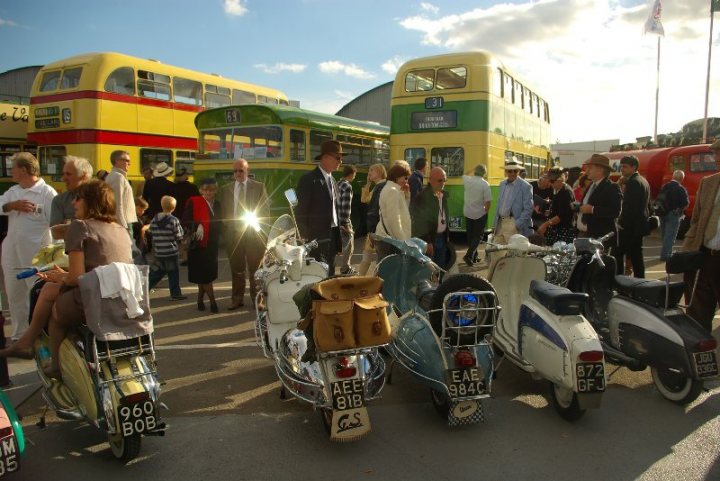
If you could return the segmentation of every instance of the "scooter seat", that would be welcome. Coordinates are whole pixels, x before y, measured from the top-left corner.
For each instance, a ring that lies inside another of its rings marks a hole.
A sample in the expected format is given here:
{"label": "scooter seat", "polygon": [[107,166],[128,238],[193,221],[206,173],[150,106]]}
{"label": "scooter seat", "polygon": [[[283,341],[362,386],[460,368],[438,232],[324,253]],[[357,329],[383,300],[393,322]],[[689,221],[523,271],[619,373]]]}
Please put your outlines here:
{"label": "scooter seat", "polygon": [[585,306],[589,297],[587,293],[574,293],[566,288],[554,285],[548,282],[541,280],[532,280],[530,286],[530,296],[556,315],[577,315],[582,314]]}
{"label": "scooter seat", "polygon": [[[616,289],[620,294],[625,295],[640,302],[656,307],[665,307],[666,301],[666,282],[658,280],[652,280],[641,278],[637,278],[621,275],[615,276]],[[681,282],[670,282],[668,291],[668,307],[673,307],[677,305],[684,293],[685,283]]]}

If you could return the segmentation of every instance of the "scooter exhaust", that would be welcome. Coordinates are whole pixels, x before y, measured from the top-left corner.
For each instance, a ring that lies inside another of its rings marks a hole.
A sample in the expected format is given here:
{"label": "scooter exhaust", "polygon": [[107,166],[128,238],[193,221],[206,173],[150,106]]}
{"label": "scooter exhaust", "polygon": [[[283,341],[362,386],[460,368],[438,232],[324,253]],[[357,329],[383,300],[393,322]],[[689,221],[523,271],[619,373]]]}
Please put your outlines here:
{"label": "scooter exhaust", "polygon": [[606,343],[601,341],[602,348],[605,354],[605,359],[612,364],[620,365],[620,364],[626,367],[632,371],[641,371],[645,370],[647,366],[638,360],[627,355]]}

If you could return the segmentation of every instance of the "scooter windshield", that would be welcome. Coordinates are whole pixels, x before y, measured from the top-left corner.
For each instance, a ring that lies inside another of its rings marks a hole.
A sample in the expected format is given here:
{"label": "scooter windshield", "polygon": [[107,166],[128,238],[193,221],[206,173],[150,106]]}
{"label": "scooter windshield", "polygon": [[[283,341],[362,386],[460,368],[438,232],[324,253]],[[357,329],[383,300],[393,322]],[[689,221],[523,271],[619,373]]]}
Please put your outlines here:
{"label": "scooter windshield", "polygon": [[272,249],[275,245],[287,242],[287,241],[296,239],[297,232],[295,223],[292,217],[288,214],[284,214],[275,221],[270,230],[266,247],[268,250]]}
{"label": "scooter windshield", "polygon": [[416,287],[421,283],[430,279],[432,274],[432,270],[429,258],[423,254],[426,244],[422,240],[414,238],[406,241],[398,240],[382,236],[375,236],[374,239],[378,242],[386,242],[396,248],[399,252],[383,259],[378,266],[377,274],[384,280],[383,296],[403,313],[407,312],[416,307],[418,304]]}

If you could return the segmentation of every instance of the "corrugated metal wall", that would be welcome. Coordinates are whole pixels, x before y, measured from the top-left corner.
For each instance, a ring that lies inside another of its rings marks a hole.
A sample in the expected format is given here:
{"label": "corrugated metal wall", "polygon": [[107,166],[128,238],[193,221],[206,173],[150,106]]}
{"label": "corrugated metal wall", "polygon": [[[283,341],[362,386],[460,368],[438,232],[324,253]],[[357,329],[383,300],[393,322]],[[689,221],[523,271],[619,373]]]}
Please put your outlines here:
{"label": "corrugated metal wall", "polygon": [[347,104],[335,114],[337,115],[359,120],[377,122],[385,126],[390,126],[391,116],[391,110],[390,105],[393,81],[391,81],[362,94]]}
{"label": "corrugated metal wall", "polygon": [[30,90],[37,72],[43,67],[39,66],[31,66],[29,67],[24,67],[0,73],[0,101],[6,101],[14,103],[29,103]]}

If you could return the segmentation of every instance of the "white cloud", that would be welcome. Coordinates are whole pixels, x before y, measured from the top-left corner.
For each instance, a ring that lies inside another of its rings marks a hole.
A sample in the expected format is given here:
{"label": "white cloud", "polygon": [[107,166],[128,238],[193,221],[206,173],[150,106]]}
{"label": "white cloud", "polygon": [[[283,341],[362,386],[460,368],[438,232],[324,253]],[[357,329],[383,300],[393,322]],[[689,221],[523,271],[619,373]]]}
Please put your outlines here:
{"label": "white cloud", "polygon": [[375,75],[366,71],[354,64],[346,64],[336,60],[331,61],[321,62],[318,66],[321,72],[331,74],[335,74],[342,73],[348,76],[360,79],[367,79],[374,78]]}
{"label": "white cloud", "polygon": [[241,16],[245,14],[248,10],[245,4],[245,0],[224,0],[223,3],[225,13],[235,16]]}
{"label": "white cloud", "polygon": [[[653,135],[657,37],[641,33],[653,2],[633,7],[624,7],[616,0],[524,0],[526,3],[503,3],[433,19],[417,16],[400,19],[400,26],[419,33],[421,43],[454,51],[486,49],[494,53],[550,102],[553,123],[552,136],[563,141],[620,137],[624,141],[634,140],[635,136]],[[661,16],[666,35],[662,40],[659,133],[676,132],[684,123],[703,117],[709,22],[705,0],[687,0],[683,2],[666,2]],[[720,74],[716,66],[710,93],[710,115],[720,115],[716,106],[720,105]]]}
{"label": "white cloud", "polygon": [[425,11],[429,12],[433,14],[437,14],[439,11],[439,7],[436,6],[427,2],[421,2],[420,6],[423,11]]}
{"label": "white cloud", "polygon": [[6,26],[13,27],[18,26],[18,24],[10,20],[0,18],[0,27],[2,26]]}
{"label": "white cloud", "polygon": [[381,66],[382,70],[389,74],[394,76],[396,74],[400,67],[406,60],[400,57],[396,56],[384,62]]}
{"label": "white cloud", "polygon": [[340,99],[347,100],[351,100],[355,98],[356,96],[350,92],[347,92],[339,90],[334,90],[335,95]]}
{"label": "white cloud", "polygon": [[294,73],[300,73],[304,71],[307,65],[299,64],[293,64],[281,63],[279,62],[271,66],[264,64],[257,64],[253,66],[259,69],[266,73],[271,74],[276,74],[281,72],[286,71]]}

